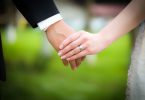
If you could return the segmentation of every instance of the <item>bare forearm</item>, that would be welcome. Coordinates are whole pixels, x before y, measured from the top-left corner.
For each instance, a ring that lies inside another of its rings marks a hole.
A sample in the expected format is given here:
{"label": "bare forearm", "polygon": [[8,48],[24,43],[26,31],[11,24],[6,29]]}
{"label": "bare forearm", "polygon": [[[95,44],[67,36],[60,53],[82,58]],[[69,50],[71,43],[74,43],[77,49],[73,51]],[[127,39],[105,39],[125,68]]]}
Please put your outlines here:
{"label": "bare forearm", "polygon": [[110,43],[117,39],[123,35],[127,33],[133,29],[141,23],[145,18],[145,12],[144,14],[145,8],[145,0],[133,0],[118,16],[103,29],[99,32],[102,36],[103,34],[103,37],[109,41]]}

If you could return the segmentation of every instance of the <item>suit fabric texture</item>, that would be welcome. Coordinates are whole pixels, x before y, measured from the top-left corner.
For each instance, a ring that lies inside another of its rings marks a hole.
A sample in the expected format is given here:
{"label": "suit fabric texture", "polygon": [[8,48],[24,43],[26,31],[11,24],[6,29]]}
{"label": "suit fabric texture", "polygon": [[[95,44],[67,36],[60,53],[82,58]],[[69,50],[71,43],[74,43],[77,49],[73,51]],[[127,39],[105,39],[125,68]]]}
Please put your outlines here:
{"label": "suit fabric texture", "polygon": [[[37,27],[37,23],[38,23],[54,15],[59,13],[59,12],[53,0],[12,0],[16,7],[26,19],[33,28],[36,28]],[[0,80],[5,81],[6,79],[6,73],[4,64],[4,60],[2,50],[2,44],[0,39]]]}

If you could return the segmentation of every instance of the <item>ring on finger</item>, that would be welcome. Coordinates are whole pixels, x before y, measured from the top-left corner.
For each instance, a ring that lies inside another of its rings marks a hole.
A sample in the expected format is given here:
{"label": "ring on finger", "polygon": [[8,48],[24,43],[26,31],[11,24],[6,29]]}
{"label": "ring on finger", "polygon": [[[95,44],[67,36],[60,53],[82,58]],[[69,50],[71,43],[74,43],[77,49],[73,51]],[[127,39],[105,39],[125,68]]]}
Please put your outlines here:
{"label": "ring on finger", "polygon": [[80,52],[84,50],[85,48],[85,47],[81,45],[77,48],[79,48]]}

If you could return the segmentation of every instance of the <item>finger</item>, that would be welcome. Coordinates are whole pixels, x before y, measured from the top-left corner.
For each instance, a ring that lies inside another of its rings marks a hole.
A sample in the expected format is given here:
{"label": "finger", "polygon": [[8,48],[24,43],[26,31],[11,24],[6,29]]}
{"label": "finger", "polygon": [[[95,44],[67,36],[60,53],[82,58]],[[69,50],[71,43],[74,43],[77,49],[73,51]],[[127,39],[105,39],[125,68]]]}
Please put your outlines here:
{"label": "finger", "polygon": [[78,47],[74,49],[64,55],[62,55],[61,59],[66,59],[80,52],[80,51],[79,47]]}
{"label": "finger", "polygon": [[69,61],[80,58],[87,55],[89,53],[87,52],[89,51],[85,50],[81,52],[75,55],[74,55],[71,57],[67,59]]}
{"label": "finger", "polygon": [[63,49],[60,51],[59,52],[60,57],[61,56],[73,49],[74,49],[84,43],[85,42],[81,37],[75,41],[71,43]]}
{"label": "finger", "polygon": [[77,37],[78,39],[80,35],[79,32],[77,33],[75,33],[71,35],[62,42],[59,48],[62,49],[70,43],[77,39]]}
{"label": "finger", "polygon": [[86,57],[87,56],[85,56],[81,58],[81,61],[84,61]]}
{"label": "finger", "polygon": [[85,44],[87,43],[83,44],[79,46],[73,50],[72,50],[63,56],[61,56],[61,59],[65,59],[70,58],[70,57],[79,53],[83,51],[87,48],[87,44]]}
{"label": "finger", "polygon": [[72,70],[75,70],[76,66],[76,61],[74,60],[70,61],[69,62]]}
{"label": "finger", "polygon": [[82,61],[80,57],[79,59],[76,60],[77,66],[76,65],[77,69],[80,65]]}
{"label": "finger", "polygon": [[68,61],[66,60],[62,60],[62,61],[65,67],[66,66],[68,65]]}

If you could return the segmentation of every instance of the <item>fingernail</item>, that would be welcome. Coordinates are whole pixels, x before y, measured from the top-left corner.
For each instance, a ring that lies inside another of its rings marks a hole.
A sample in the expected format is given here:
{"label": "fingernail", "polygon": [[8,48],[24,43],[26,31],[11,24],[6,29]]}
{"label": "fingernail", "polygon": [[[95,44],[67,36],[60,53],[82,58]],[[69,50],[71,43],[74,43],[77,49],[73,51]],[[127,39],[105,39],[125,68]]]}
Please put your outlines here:
{"label": "fingernail", "polygon": [[62,56],[61,59],[65,59],[66,57],[67,56]]}
{"label": "fingernail", "polygon": [[59,45],[61,46],[58,48],[63,49],[63,45]]}
{"label": "fingernail", "polygon": [[57,54],[60,56],[63,54],[60,52]]}

